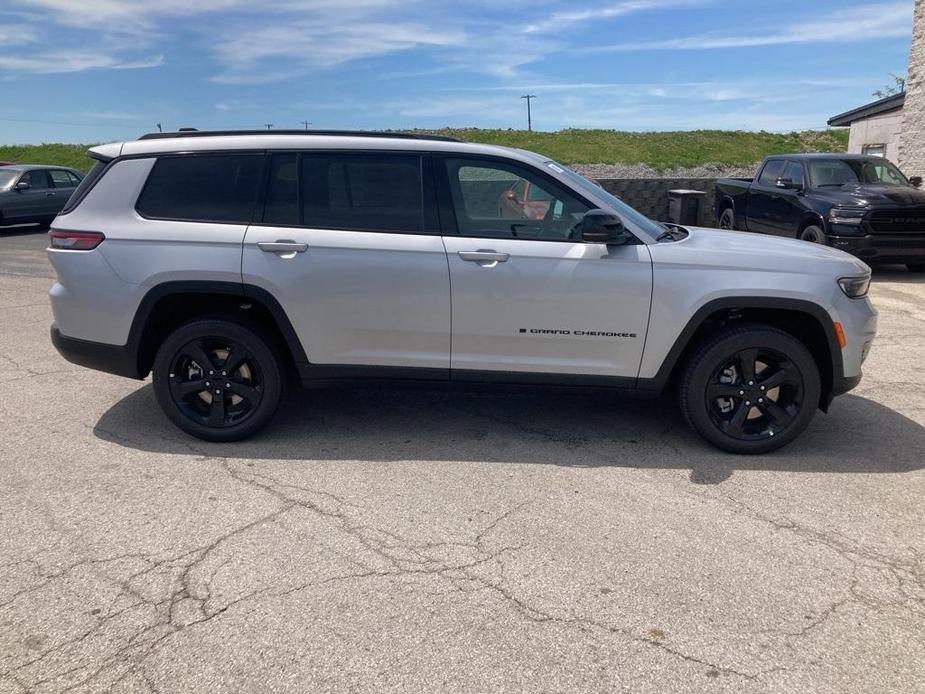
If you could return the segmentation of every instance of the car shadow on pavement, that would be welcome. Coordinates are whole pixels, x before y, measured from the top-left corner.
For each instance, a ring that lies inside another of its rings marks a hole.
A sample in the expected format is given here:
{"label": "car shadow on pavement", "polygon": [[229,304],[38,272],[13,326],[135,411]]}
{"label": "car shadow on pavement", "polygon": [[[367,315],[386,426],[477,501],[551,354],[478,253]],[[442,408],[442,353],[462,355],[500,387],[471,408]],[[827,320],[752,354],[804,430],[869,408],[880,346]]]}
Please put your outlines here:
{"label": "car shadow on pavement", "polygon": [[872,282],[877,283],[881,282],[911,284],[925,283],[925,273],[909,271],[904,265],[884,265],[872,267]]}
{"label": "car shadow on pavement", "polygon": [[762,456],[735,456],[714,449],[690,431],[681,418],[675,401],[667,396],[653,400],[624,399],[607,392],[535,389],[531,391],[430,391],[391,389],[328,389],[299,392],[288,399],[269,428],[249,440],[232,443],[208,443],[189,436],[175,428],[159,410],[150,383],[129,394],[101,416],[93,431],[98,438],[132,449],[163,454],[188,454],[245,459],[290,460],[297,464],[319,460],[341,460],[348,464],[367,461],[448,461],[689,470],[692,483],[715,484],[726,480],[737,470],[833,473],[903,473],[925,467],[925,427],[874,401],[849,394],[837,399],[828,415],[819,414],[799,440],[780,451]]}

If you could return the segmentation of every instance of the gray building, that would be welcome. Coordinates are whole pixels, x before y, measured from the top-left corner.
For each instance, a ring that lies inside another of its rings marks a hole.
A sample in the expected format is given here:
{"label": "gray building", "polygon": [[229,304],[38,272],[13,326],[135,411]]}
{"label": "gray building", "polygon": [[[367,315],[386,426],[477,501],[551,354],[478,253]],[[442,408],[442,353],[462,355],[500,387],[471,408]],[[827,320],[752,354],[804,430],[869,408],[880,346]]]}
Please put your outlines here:
{"label": "gray building", "polygon": [[900,138],[904,123],[904,105],[907,94],[903,92],[859,107],[833,117],[828,120],[828,125],[835,127],[850,127],[848,153],[869,154],[884,156],[895,162],[899,162],[900,148]]}
{"label": "gray building", "polygon": [[836,127],[850,127],[848,151],[852,153],[865,153],[885,156],[898,164],[907,176],[925,176],[925,0],[916,0],[913,17],[913,30],[905,92],[887,97],[835,116],[828,120],[828,125]]}

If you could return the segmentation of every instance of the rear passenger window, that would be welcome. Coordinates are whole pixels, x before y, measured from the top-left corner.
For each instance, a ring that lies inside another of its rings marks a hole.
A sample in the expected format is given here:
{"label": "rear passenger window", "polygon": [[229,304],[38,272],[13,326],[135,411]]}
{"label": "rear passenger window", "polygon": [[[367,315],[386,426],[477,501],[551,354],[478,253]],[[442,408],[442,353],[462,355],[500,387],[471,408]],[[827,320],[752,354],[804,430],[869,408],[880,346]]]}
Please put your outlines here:
{"label": "rear passenger window", "polygon": [[[272,159],[264,221],[269,224],[297,224],[312,228],[417,233],[424,230],[424,213],[421,162],[420,156],[403,154],[304,153],[274,155]],[[300,157],[300,165],[295,166],[295,156]]]}
{"label": "rear passenger window", "polygon": [[136,206],[137,211],[145,217],[159,219],[212,222],[247,223],[251,222],[261,168],[264,160],[263,154],[191,155],[159,158],[153,167]]}

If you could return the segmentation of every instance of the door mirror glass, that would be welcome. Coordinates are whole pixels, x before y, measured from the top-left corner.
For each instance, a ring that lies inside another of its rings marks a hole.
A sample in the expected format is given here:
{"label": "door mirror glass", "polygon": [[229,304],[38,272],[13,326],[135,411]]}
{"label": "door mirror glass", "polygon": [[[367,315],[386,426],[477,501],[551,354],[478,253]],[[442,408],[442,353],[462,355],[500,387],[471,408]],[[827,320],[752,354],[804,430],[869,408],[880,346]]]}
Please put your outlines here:
{"label": "door mirror glass", "polygon": [[21,191],[29,189],[31,186],[30,182],[22,180],[17,182],[15,186],[15,190]]}
{"label": "door mirror glass", "polygon": [[620,218],[615,214],[599,209],[592,209],[583,216],[581,223],[581,239],[587,243],[604,243],[612,245],[623,245],[628,241],[629,237]]}

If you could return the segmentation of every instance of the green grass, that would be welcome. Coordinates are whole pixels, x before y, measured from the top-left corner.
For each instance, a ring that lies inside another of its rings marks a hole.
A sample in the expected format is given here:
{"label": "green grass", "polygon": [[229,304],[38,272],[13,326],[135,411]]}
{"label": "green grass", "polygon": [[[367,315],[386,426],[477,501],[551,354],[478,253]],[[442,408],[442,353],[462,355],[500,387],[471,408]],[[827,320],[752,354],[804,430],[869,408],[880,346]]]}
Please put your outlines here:
{"label": "green grass", "polygon": [[[518,130],[453,129],[430,131],[468,141],[519,147],[541,153],[565,164],[619,163],[628,164],[647,164],[657,169],[710,164],[733,166],[748,166],[768,155],[804,151],[846,151],[848,130],[810,131],[783,133],[703,130],[687,132],[629,132],[605,130],[566,130],[555,132],[530,132]],[[60,165],[87,170],[93,162],[84,154],[89,145],[45,144],[30,146],[0,146],[0,160]]]}
{"label": "green grass", "polygon": [[469,141],[512,146],[542,153],[564,164],[618,163],[627,164],[647,164],[657,169],[714,164],[737,166],[751,165],[768,155],[805,151],[846,151],[848,141],[848,130],[810,131],[783,133],[707,130],[684,132],[629,132],[605,130],[567,130],[555,132],[532,132],[523,131],[462,129],[437,132]]}

